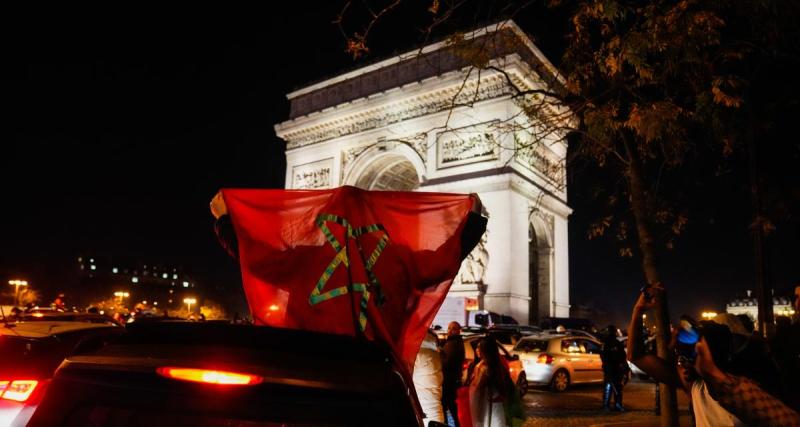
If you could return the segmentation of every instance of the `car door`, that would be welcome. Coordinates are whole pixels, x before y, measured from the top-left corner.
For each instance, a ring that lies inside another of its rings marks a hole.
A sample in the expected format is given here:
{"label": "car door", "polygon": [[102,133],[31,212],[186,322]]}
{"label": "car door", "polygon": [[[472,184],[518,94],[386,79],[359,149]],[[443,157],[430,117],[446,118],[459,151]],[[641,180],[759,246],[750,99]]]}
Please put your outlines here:
{"label": "car door", "polygon": [[561,351],[565,364],[570,367],[571,379],[572,383],[584,382],[586,377],[586,371],[591,369],[588,363],[588,359],[585,354],[582,346],[581,339],[569,337],[571,338],[564,338],[561,342]]}
{"label": "car door", "polygon": [[587,362],[586,363],[587,369],[584,373],[586,382],[601,382],[603,379],[602,362],[600,357],[601,345],[600,343],[590,339],[582,339],[582,344],[584,351],[584,356]]}

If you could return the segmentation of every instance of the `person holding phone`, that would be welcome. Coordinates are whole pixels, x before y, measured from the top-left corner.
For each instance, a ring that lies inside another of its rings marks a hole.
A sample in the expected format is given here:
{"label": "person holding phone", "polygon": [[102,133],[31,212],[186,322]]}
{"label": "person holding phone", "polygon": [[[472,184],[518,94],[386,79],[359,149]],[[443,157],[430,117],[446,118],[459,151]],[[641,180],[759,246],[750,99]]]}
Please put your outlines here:
{"label": "person holding phone", "polygon": [[724,371],[730,348],[730,331],[727,326],[711,322],[694,322],[690,317],[682,317],[680,326],[674,329],[671,347],[676,354],[676,363],[670,365],[662,358],[645,352],[642,338],[642,314],[654,307],[664,291],[660,285],[645,287],[640,294],[633,308],[629,331],[627,354],[629,360],[657,381],[681,388],[689,395],[697,426],[736,426],[743,425],[800,426],[800,415],[778,399],[763,390],[753,381],[743,376],[736,376]]}

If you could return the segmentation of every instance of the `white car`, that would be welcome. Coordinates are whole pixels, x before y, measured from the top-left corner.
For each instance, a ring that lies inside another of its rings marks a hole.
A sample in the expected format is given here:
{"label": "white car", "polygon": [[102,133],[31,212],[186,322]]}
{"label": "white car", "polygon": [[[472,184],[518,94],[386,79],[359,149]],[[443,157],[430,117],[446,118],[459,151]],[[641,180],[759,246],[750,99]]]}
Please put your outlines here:
{"label": "white car", "polygon": [[520,357],[528,381],[534,384],[543,385],[549,385],[554,391],[561,392],[567,390],[571,384],[582,383],[598,383],[603,381],[602,362],[600,358],[601,342],[585,336],[543,335],[524,336],[515,346],[512,352]]}

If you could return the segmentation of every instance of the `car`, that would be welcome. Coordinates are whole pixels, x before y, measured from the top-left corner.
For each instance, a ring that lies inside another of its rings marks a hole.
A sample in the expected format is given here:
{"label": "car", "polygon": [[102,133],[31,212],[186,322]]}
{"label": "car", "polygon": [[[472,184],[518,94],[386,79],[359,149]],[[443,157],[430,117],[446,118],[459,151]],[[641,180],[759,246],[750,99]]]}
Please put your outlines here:
{"label": "car", "polygon": [[[501,359],[508,367],[509,373],[521,396],[524,396],[528,391],[528,380],[519,356],[512,354],[498,343],[499,351],[501,355]],[[475,350],[480,339],[492,335],[482,334],[471,334],[463,337],[465,352],[465,358],[463,363],[462,378],[462,382],[466,384],[471,374],[475,360]]]}
{"label": "car", "polygon": [[356,425],[421,426],[422,415],[411,387],[400,373],[397,363],[386,345],[362,338],[264,326],[199,322],[134,322],[126,326],[127,333],[103,347],[71,355],[61,364],[29,426],[119,426],[147,425],[152,427],[181,425],[204,426],[277,426],[316,425],[347,426]]}
{"label": "car", "polygon": [[[112,323],[106,323],[87,321],[69,321],[46,319],[37,316],[34,321],[4,322],[0,324],[0,426],[24,426],[36,409],[54,373],[65,357],[80,349],[101,346],[107,341],[124,332],[124,328]],[[94,316],[89,320],[97,320]]]}
{"label": "car", "polygon": [[94,313],[66,312],[47,309],[38,309],[33,311],[20,313],[14,319],[20,322],[70,322],[89,323],[102,324],[112,326],[117,326],[118,324],[114,319],[108,316]]}
{"label": "car", "polygon": [[524,336],[526,336],[541,333],[541,329],[537,327],[520,325],[495,325],[485,330],[486,332],[492,335],[506,350],[511,351],[518,341]]}
{"label": "car", "polygon": [[576,329],[567,329],[563,332],[560,332],[556,329],[549,329],[547,330],[543,330],[540,334],[551,335],[564,335],[581,336],[590,338],[596,341],[600,341],[596,335],[584,330]]}
{"label": "car", "polygon": [[601,342],[586,336],[557,334],[559,335],[535,335],[524,337],[517,343],[512,352],[519,357],[528,381],[536,385],[549,385],[554,391],[562,392],[568,389],[572,384],[583,383],[595,383],[603,381],[602,362],[600,358]]}

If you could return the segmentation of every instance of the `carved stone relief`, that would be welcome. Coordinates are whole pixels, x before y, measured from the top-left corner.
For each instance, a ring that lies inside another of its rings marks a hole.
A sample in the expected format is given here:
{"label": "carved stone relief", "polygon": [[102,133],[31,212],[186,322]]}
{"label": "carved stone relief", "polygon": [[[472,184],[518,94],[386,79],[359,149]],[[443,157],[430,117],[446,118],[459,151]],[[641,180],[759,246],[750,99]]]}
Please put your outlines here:
{"label": "carved stone relief", "polygon": [[533,143],[528,145],[518,146],[515,155],[517,163],[535,172],[539,172],[551,180],[558,185],[561,184],[565,175],[565,165],[552,150],[547,147],[542,143]]}
{"label": "carved stone relief", "polygon": [[333,159],[331,158],[293,167],[292,173],[292,189],[313,189],[330,188],[332,185],[332,171]]}
{"label": "carved stone relief", "polygon": [[470,126],[443,132],[437,135],[437,168],[441,168],[498,159],[499,145],[491,129],[491,123]]}
{"label": "carved stone relief", "polygon": [[484,233],[479,243],[462,263],[461,268],[453,284],[484,284],[485,276],[489,261],[489,254],[487,248],[487,239],[488,233]]}
{"label": "carved stone relief", "polygon": [[473,103],[510,94],[511,91],[505,81],[499,78],[488,78],[481,81],[479,86],[476,82],[472,82],[464,87],[455,87],[422,97],[403,103],[411,106],[396,109],[391,106],[360,114],[359,117],[366,117],[359,120],[352,120],[338,126],[324,127],[320,130],[310,131],[306,130],[285,135],[283,138],[287,140],[287,149],[292,149],[307,145],[388,125],[406,120],[447,110],[455,105]]}
{"label": "carved stone relief", "polygon": [[340,182],[344,182],[344,178],[346,177],[350,170],[352,166],[354,161],[365,151],[371,146],[369,145],[359,146],[350,148],[342,151],[341,162],[342,162],[341,169],[341,178]]}

